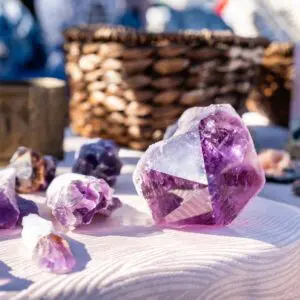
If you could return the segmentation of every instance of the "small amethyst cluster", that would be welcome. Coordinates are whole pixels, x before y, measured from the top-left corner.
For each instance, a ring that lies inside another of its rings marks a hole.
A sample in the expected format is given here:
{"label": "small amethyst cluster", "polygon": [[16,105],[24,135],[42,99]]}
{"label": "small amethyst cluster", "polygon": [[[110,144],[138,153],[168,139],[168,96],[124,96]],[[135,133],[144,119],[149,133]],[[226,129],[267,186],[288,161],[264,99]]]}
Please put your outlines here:
{"label": "small amethyst cluster", "polygon": [[108,217],[121,206],[121,201],[113,195],[113,191],[110,186],[114,185],[121,169],[122,165],[118,155],[119,149],[113,141],[103,140],[84,145],[80,150],[73,168],[73,173],[65,174],[55,178],[56,168],[56,160],[49,156],[44,156],[28,148],[20,147],[13,156],[10,162],[10,166],[0,172],[0,229],[10,229],[22,223],[23,229],[22,235],[24,242],[31,252],[34,260],[41,269],[60,274],[71,272],[76,263],[66,239],[54,229],[52,222],[45,220],[38,216],[38,209],[35,203],[17,195],[17,193],[30,193],[46,191],[46,204],[51,210],[54,218],[64,232],[75,228],[81,225],[90,224],[96,214],[101,216]]}
{"label": "small amethyst cluster", "polygon": [[23,147],[19,147],[15,153],[12,157],[10,162],[10,166],[16,170],[16,188],[17,192],[22,193],[32,193],[40,191],[45,191],[55,176],[56,169],[57,165],[56,159],[51,156],[43,156],[39,153],[30,149]]}
{"label": "small amethyst cluster", "polygon": [[72,168],[72,172],[87,175],[93,176],[100,179],[104,179],[110,186],[114,186],[116,182],[117,178],[120,174],[122,166],[122,163],[119,157],[119,149],[117,145],[114,141],[108,140],[99,140],[98,142],[83,145],[77,155],[76,154],[77,158]]}
{"label": "small amethyst cluster", "polygon": [[62,227],[72,230],[78,226],[91,223],[92,219],[96,214],[104,216],[110,216],[114,210],[122,206],[119,199],[113,196],[113,191],[105,181],[91,176],[87,176],[79,174],[70,173],[59,176],[54,180],[47,191],[47,204],[56,220]]}

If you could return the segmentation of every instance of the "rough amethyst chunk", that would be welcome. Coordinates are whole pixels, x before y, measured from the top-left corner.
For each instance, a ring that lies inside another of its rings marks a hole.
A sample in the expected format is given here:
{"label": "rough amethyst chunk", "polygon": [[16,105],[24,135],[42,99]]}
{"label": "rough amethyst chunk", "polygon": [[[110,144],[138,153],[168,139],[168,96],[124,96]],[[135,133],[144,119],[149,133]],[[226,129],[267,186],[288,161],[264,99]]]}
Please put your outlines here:
{"label": "rough amethyst chunk", "polygon": [[18,207],[16,195],[15,191],[16,173],[13,168],[8,168],[0,171],[0,229],[11,229],[15,227],[19,218],[20,212]]}
{"label": "rough amethyst chunk", "polygon": [[100,179],[101,178],[105,180],[110,186],[114,186],[119,175],[122,167],[122,163],[119,157],[119,149],[116,143],[110,140],[98,140],[97,142],[89,143],[82,146],[76,156],[77,156],[72,171],[80,174],[93,176]]}
{"label": "rough amethyst chunk", "polygon": [[206,108],[200,107],[188,109],[178,121],[176,130],[169,133],[169,137],[162,141],[152,145],[143,156],[139,162],[134,174],[134,182],[138,193],[146,199],[152,212],[154,220],[158,223],[217,225],[226,225],[233,221],[248,202],[252,198],[258,193],[263,186],[265,181],[264,173],[259,162],[250,134],[238,115],[230,105],[212,105]]}
{"label": "rough amethyst chunk", "polygon": [[56,168],[56,161],[53,157],[49,156],[44,156],[30,149],[23,147],[19,147],[15,153],[12,157],[10,162],[10,166],[16,169],[16,188],[17,192],[22,193],[31,193],[39,191],[45,191],[55,176]]}
{"label": "rough amethyst chunk", "polygon": [[47,191],[47,204],[50,208],[54,217],[64,227],[68,229],[72,229],[82,224],[89,224],[92,220],[95,214],[100,214],[104,216],[110,216],[112,212],[121,206],[121,203],[119,199],[112,196],[113,191],[105,181],[91,176],[87,176],[79,174],[70,173],[59,176],[52,182]]}
{"label": "rough amethyst chunk", "polygon": [[62,236],[56,233],[51,222],[41,218],[36,215],[31,215],[24,217],[23,224],[22,238],[25,245],[31,253],[33,259],[39,268],[46,271],[58,274],[63,274],[71,272],[74,267],[76,262],[68,243]]}

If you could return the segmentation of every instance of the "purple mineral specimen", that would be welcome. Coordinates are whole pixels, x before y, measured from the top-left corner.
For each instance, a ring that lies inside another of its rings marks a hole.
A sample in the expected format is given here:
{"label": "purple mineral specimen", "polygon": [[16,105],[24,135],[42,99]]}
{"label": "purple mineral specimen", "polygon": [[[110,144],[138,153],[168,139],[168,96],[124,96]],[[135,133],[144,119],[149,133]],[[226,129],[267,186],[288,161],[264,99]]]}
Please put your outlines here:
{"label": "purple mineral specimen", "polygon": [[76,262],[68,243],[63,237],[55,232],[51,222],[41,218],[36,215],[31,215],[24,217],[23,222],[22,238],[25,245],[31,253],[33,259],[39,268],[46,271],[58,274],[63,274],[71,272],[74,267]]}
{"label": "purple mineral specimen", "polygon": [[101,178],[105,180],[110,186],[114,186],[117,178],[120,174],[121,169],[122,165],[121,161],[119,157],[119,149],[115,142],[108,140],[97,140],[97,142],[89,143],[82,146],[78,154],[72,170],[75,174],[76,173],[93,176],[100,179]]}
{"label": "purple mineral specimen", "polygon": [[173,223],[181,225],[193,224],[210,225],[226,225],[233,221],[248,202],[252,198],[258,193],[263,186],[265,181],[264,173],[260,164],[249,132],[238,115],[230,105],[212,105],[208,107],[191,108],[182,115],[177,124],[177,129],[164,140],[153,145],[148,149],[139,162],[134,174],[134,180],[138,193],[146,199],[152,212],[154,220],[158,223]]}
{"label": "purple mineral specimen", "polygon": [[50,183],[53,179],[55,175],[56,169],[56,161],[53,157],[49,156],[44,156],[30,149],[23,147],[19,147],[11,159],[10,166],[16,169],[16,188],[17,192],[22,193],[31,193],[39,191],[45,191]]}
{"label": "purple mineral specimen", "polygon": [[38,242],[36,246],[33,254],[33,258],[36,263],[41,269],[58,274],[63,274],[71,272],[74,267],[76,263],[75,259],[72,254],[69,245],[66,240],[59,235],[52,233],[48,235],[41,238]]}
{"label": "purple mineral specimen", "polygon": [[119,199],[112,196],[113,191],[105,181],[91,176],[87,176],[79,174],[70,173],[59,176],[52,182],[47,191],[47,205],[52,210],[52,214],[61,225],[68,229],[72,229],[82,224],[89,224],[92,220],[95,214],[99,214],[105,216],[110,216],[112,212],[121,206],[121,203]]}
{"label": "purple mineral specimen", "polygon": [[8,168],[0,171],[0,229],[10,229],[15,227],[19,218],[20,212],[18,207],[16,195],[15,191],[16,173],[13,168]]}

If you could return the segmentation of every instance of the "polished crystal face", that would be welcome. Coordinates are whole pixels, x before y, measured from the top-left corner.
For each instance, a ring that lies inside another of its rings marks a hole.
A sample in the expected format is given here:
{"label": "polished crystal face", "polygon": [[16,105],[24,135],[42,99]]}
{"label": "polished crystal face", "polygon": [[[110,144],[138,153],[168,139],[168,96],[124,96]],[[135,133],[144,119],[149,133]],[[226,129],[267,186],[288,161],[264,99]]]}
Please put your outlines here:
{"label": "polished crystal face", "polygon": [[79,174],[69,173],[56,177],[49,187],[46,194],[48,207],[52,210],[52,214],[61,225],[66,228],[72,229],[78,226],[91,223],[94,215],[99,214],[105,216],[110,216],[112,212],[121,206],[121,203],[119,199],[113,196],[113,191],[105,181],[91,176],[87,176]]}
{"label": "polished crystal face", "polygon": [[31,193],[41,191],[45,191],[55,176],[56,168],[56,161],[53,157],[49,156],[44,156],[30,149],[23,147],[19,147],[11,159],[10,164],[11,167],[15,168],[16,172],[16,188],[17,192],[22,193]]}
{"label": "polished crystal face", "polygon": [[181,117],[172,131],[168,135],[165,140],[152,145],[145,153],[138,164],[134,174],[134,182],[139,194],[146,199],[152,212],[154,220],[158,223],[193,224],[212,225],[225,225],[230,223],[240,212],[248,202],[252,198],[259,192],[265,181],[264,173],[259,163],[252,139],[247,128],[234,110],[230,105],[212,105],[205,108],[200,107],[188,109]]}
{"label": "polished crystal face", "polygon": [[115,142],[108,140],[98,140],[97,142],[89,143],[82,146],[76,158],[72,171],[80,174],[93,176],[100,179],[104,179],[110,186],[114,186],[116,182],[117,178],[120,174],[121,169],[122,165],[121,161],[119,157],[119,149]]}

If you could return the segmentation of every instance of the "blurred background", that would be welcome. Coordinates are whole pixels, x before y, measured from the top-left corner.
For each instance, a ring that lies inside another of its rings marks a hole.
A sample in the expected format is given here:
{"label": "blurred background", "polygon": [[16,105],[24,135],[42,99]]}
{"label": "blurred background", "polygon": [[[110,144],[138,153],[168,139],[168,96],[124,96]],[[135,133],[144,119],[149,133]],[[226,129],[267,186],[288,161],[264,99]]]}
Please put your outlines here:
{"label": "blurred background", "polygon": [[[297,43],[300,39],[300,0],[57,0],[0,0],[0,159],[7,162],[17,147],[23,145],[44,153],[62,158],[64,154],[65,127],[70,127],[73,133],[84,137],[112,139],[122,146],[137,150],[144,150],[153,143],[163,139],[166,129],[177,121],[178,117],[189,107],[228,103],[232,105],[242,117],[252,134],[258,152],[268,148],[280,150],[287,149],[292,157],[300,159],[300,87],[299,83],[300,53]],[[300,177],[300,167],[293,174],[284,172],[290,167],[290,160],[277,171],[277,165],[287,153],[268,152],[267,166],[272,165],[270,177],[284,183]],[[155,33],[146,35],[118,28],[108,27],[102,25],[121,25],[139,30]],[[77,25],[102,24],[97,26],[77,27]],[[159,35],[163,32],[172,32],[176,34]]]}
{"label": "blurred background", "polygon": [[118,24],[155,32],[184,30],[189,29],[230,30],[239,35],[246,36],[264,36],[272,40],[284,42],[289,41],[295,42],[299,40],[300,30],[300,1],[292,0],[158,0],[64,0],[22,0],[0,0],[0,80],[15,79],[23,79],[35,77],[48,77],[65,78],[64,68],[63,41],[62,33],[66,28],[74,25],[99,23]]}

